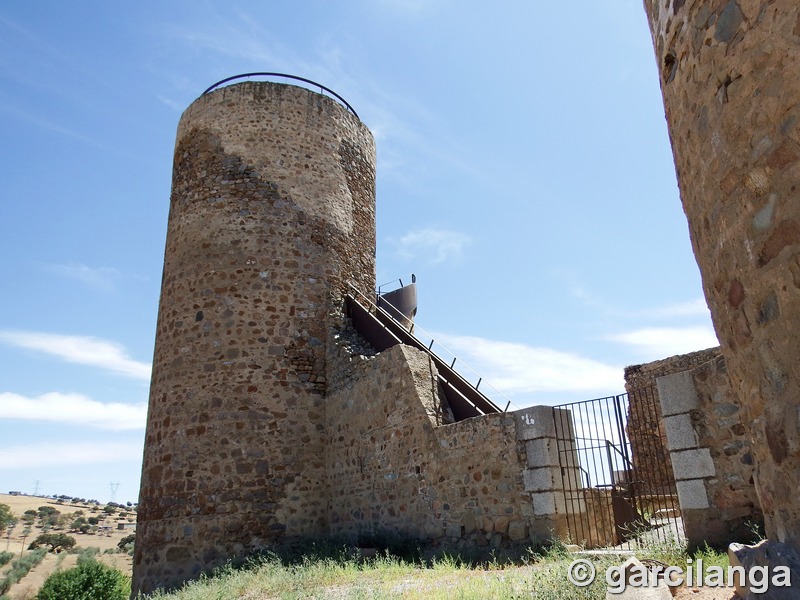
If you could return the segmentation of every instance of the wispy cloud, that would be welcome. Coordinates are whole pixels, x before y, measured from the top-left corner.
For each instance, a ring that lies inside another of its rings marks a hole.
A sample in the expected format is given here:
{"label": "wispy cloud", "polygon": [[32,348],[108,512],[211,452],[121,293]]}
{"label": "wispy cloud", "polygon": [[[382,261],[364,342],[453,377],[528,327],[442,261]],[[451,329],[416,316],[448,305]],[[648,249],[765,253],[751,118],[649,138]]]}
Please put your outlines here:
{"label": "wispy cloud", "polygon": [[147,409],[147,404],[104,403],[80,394],[68,394],[56,392],[47,393],[34,398],[24,396],[10,392],[2,392],[0,396],[0,418],[55,422],[74,425],[81,425],[110,430],[131,430],[144,429]]}
{"label": "wispy cloud", "polygon": [[40,443],[0,448],[0,470],[12,470],[71,465],[88,465],[102,463],[111,463],[131,461],[140,461],[142,454],[142,442],[65,442],[63,443]]}
{"label": "wispy cloud", "polygon": [[687,353],[715,346],[719,343],[713,330],[707,326],[692,326],[688,327],[655,327],[643,328],[608,336],[607,340],[634,346],[642,356],[649,359],[658,359]]}
{"label": "wispy cloud", "polygon": [[511,394],[527,394],[541,392],[589,392],[612,393],[623,387],[623,369],[572,353],[522,344],[470,336],[462,336],[437,333],[433,337],[462,360],[500,392]]}
{"label": "wispy cloud", "polygon": [[151,364],[134,360],[128,356],[126,350],[119,344],[94,337],[65,335],[23,331],[0,330],[0,342],[13,346],[50,354],[72,363],[98,367],[126,376],[142,380],[150,380]]}
{"label": "wispy cloud", "polygon": [[690,317],[709,317],[710,315],[706,300],[702,296],[693,300],[684,302],[680,302],[660,307],[645,309],[632,312],[637,316],[659,318]]}
{"label": "wispy cloud", "polygon": [[[264,70],[264,65],[271,65],[271,71],[296,73],[331,86],[351,103],[380,143],[378,158],[381,176],[401,180],[411,188],[420,186],[420,173],[434,174],[438,170],[430,165],[447,164],[472,177],[477,173],[459,141],[447,135],[439,122],[440,116],[432,112],[407,89],[399,87],[394,80],[377,78],[363,67],[364,46],[358,36],[340,32],[323,34],[308,40],[307,51],[302,54],[278,40],[265,21],[240,10],[220,11],[208,3],[202,3],[198,9],[205,12],[203,19],[186,19],[161,28],[160,35],[169,43],[176,45],[179,52],[190,54],[193,64],[202,55],[212,73],[216,64],[220,66],[220,75],[230,73],[222,67],[228,58],[236,60],[242,72]],[[442,1],[416,0],[384,0],[386,5],[377,9],[401,17],[414,18],[440,6]],[[158,73],[172,82],[176,91],[195,93],[210,82],[204,81],[187,83],[184,77],[177,81],[171,73]],[[158,100],[169,106],[173,104],[168,95],[161,95]]]}
{"label": "wispy cloud", "polygon": [[0,111],[4,112],[20,120],[25,121],[48,131],[71,138],[97,148],[102,148],[102,144],[96,140],[76,131],[63,126],[47,118],[37,114],[26,108],[23,108],[6,103],[0,101]]}
{"label": "wispy cloud", "polygon": [[582,286],[572,283],[570,293],[588,307],[595,309],[610,317],[653,319],[664,319],[688,317],[710,317],[709,311],[705,298],[701,296],[691,300],[672,303],[667,305],[634,309],[629,309],[609,302],[605,299],[586,291]]}
{"label": "wispy cloud", "polygon": [[204,23],[214,23],[211,26],[199,23],[190,26],[184,21],[178,24],[168,26],[163,29],[163,33],[168,37],[196,51],[208,51],[213,54],[227,56],[254,64],[269,64],[278,65],[285,64],[284,57],[292,55],[287,48],[277,43],[276,39],[261,23],[239,10],[227,11],[223,14],[206,4],[206,9],[211,13]]}
{"label": "wispy cloud", "polygon": [[172,110],[178,112],[182,112],[186,108],[182,102],[172,99],[160,94],[156,94],[157,100]]}
{"label": "wispy cloud", "polygon": [[78,281],[94,289],[102,291],[110,291],[114,289],[116,282],[120,277],[120,273],[116,269],[105,267],[91,267],[81,264],[71,263],[69,264],[50,264],[46,265],[47,269],[61,276]]}
{"label": "wispy cloud", "polygon": [[454,260],[460,257],[465,247],[471,243],[471,239],[464,233],[443,229],[429,227],[408,232],[396,240],[391,240],[395,246],[398,254],[402,257],[408,259],[417,258],[426,260],[432,264],[439,264],[449,260]]}

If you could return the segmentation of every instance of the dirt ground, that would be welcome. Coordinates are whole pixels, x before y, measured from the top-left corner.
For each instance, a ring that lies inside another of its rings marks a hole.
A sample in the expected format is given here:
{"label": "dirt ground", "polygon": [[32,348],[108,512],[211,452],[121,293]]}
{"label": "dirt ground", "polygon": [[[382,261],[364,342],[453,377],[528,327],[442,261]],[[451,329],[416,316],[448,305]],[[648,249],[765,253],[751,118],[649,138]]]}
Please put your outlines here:
{"label": "dirt ground", "polygon": [[[135,532],[135,527],[127,527],[123,530],[118,530],[118,522],[130,523],[135,521],[135,513],[129,512],[125,518],[119,519],[119,513],[107,517],[102,523],[109,528],[100,533],[91,534],[69,531],[53,531],[57,533],[66,533],[76,540],[76,548],[99,548],[98,560],[116,568],[130,576],[132,572],[132,557],[122,553],[104,554],[105,550],[116,550],[118,542],[124,537]],[[10,589],[9,594],[11,600],[31,600],[47,577],[54,572],[75,566],[77,554],[62,553],[58,555],[50,554],[25,577]],[[63,514],[68,514],[83,510],[84,517],[103,516],[102,506],[93,513],[90,505],[65,502],[60,504],[51,498],[31,496],[0,494],[0,504],[7,504],[19,520],[26,510],[36,510],[41,506],[51,506]],[[38,526],[34,525],[29,535],[23,540],[22,533],[25,526],[20,520],[11,532],[10,537],[5,531],[0,538],[0,550],[16,552],[17,556],[28,552],[27,547],[42,531]],[[8,565],[0,568],[0,577],[8,569]]]}
{"label": "dirt ground", "polygon": [[729,587],[711,588],[707,587],[697,588],[685,588],[678,588],[678,592],[675,596],[676,600],[740,600],[733,587]]}

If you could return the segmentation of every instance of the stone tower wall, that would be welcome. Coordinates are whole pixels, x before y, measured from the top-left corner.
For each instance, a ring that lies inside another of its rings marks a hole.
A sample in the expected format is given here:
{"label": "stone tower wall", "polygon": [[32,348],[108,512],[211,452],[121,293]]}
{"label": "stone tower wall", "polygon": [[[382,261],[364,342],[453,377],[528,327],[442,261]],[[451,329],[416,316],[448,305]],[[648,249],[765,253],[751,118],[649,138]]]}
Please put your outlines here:
{"label": "stone tower wall", "polygon": [[800,470],[800,311],[800,107],[800,19],[796,0],[645,0],[645,6],[651,26],[681,195],[708,303],[734,389],[740,401],[756,467],[755,482],[769,537],[800,544],[800,505],[795,484]]}
{"label": "stone tower wall", "polygon": [[375,286],[374,141],[359,120],[331,99],[295,86],[252,81],[223,88],[197,99],[181,117],[175,150],[173,183],[145,445],[134,570],[134,590],[147,592],[157,587],[175,585],[229,559],[289,537],[327,533],[327,487],[325,473],[325,364],[328,329],[341,313],[341,296],[349,282],[371,295]]}

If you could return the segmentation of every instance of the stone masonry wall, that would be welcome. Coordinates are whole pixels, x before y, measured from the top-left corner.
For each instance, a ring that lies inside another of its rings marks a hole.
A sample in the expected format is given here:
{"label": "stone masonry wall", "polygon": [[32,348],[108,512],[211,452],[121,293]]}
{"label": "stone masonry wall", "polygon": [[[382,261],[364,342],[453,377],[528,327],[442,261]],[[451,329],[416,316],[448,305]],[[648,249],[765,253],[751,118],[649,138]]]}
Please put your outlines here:
{"label": "stone masonry wall", "polygon": [[[438,542],[449,547],[473,546],[506,547],[539,534],[544,538],[552,532],[553,522],[535,523],[533,499],[522,478],[528,465],[525,441],[517,439],[515,416],[508,414],[493,414],[444,425],[447,413],[436,383],[435,367],[425,353],[406,346],[396,346],[373,357],[349,357],[358,362],[351,377],[325,399],[329,425],[329,443],[326,456],[330,481],[329,521],[331,533],[357,536],[389,531]],[[345,353],[339,360],[349,360]]]}
{"label": "stone masonry wall", "polygon": [[704,350],[667,358],[649,363],[626,367],[624,373],[629,400],[627,424],[627,432],[631,445],[635,473],[632,480],[643,482],[640,492],[648,494],[674,493],[675,484],[669,452],[665,443],[666,439],[656,382],[659,377],[688,370],[719,356],[719,347]]}
{"label": "stone masonry wall", "polygon": [[752,455],[738,399],[732,391],[724,357],[719,356],[694,369],[660,378],[658,382],[667,435],[687,539],[692,546],[701,546],[705,543],[723,545],[750,537],[754,526],[763,523],[763,516],[759,507],[753,481],[754,468]]}
{"label": "stone masonry wall", "polygon": [[740,400],[743,424],[747,430],[756,468],[755,485],[765,517],[767,534],[775,540],[800,545],[800,499],[793,484],[800,474],[800,286],[800,77],[800,16],[796,0],[645,0],[655,51],[680,192],[705,293],[735,394]]}
{"label": "stone masonry wall", "polygon": [[213,566],[290,537],[327,533],[326,425],[323,395],[327,387],[325,365],[329,315],[351,283],[370,295],[374,287],[375,220],[374,191],[374,146],[370,132],[356,118],[333,100],[301,88],[269,83],[247,83],[221,88],[196,100],[181,117],[174,156],[174,172],[143,465],[133,585],[136,592],[174,586]]}

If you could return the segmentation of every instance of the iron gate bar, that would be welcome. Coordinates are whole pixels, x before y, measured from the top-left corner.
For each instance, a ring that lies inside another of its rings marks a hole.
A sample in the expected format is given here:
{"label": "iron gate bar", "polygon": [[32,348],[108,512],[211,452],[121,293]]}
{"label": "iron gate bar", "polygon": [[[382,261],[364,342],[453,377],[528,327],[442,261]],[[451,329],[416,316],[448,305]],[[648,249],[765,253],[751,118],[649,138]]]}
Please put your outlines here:
{"label": "iron gate bar", "polygon": [[[623,421],[623,412],[622,408],[624,395],[617,395],[615,398],[615,414],[617,422],[618,431],[626,433],[626,425]],[[633,468],[631,458],[627,444],[621,444],[624,456],[625,463],[632,472]]]}
{"label": "iron gate bar", "polygon": [[[660,413],[655,385],[631,391],[632,400],[629,395],[628,410],[638,422],[644,422],[643,416],[648,416],[656,418],[656,427],[653,433],[655,442],[651,447],[661,448],[662,452],[656,459],[657,464],[653,470],[657,472],[659,483],[658,488],[652,477],[644,476],[643,469],[634,467],[634,481],[632,485],[635,493],[639,499],[644,510],[644,496],[648,498],[654,516],[658,511],[653,499],[658,499],[663,509],[674,515],[680,515],[680,509],[677,497],[677,489],[671,469],[667,462],[666,443],[665,435],[659,426],[660,420]],[[682,529],[678,522],[679,518],[666,518],[671,535],[680,540],[683,536]],[[665,488],[664,481],[669,481],[669,486]],[[641,432],[639,436],[641,446]],[[632,443],[631,450],[635,449]],[[649,408],[649,413],[644,412]],[[662,525],[661,529],[666,528]]]}
{"label": "iron gate bar", "polygon": [[[625,394],[575,402],[554,407],[553,414],[556,425],[556,442],[562,476],[567,525],[570,536],[576,544],[583,542],[592,547],[613,545],[630,547],[640,541],[643,535],[681,539],[680,515],[671,474],[663,470],[664,464],[657,465],[660,476],[670,475],[671,486],[664,489],[656,487],[651,476],[636,464],[635,455],[645,447],[645,455],[640,461],[652,454],[642,442],[657,444],[664,432],[657,428],[644,438],[635,431],[633,440],[628,435],[629,417],[640,423],[658,422],[660,414],[642,412],[648,410],[655,411],[655,391],[646,389],[632,393],[643,395],[631,397]],[[658,514],[662,508],[668,512]]]}

